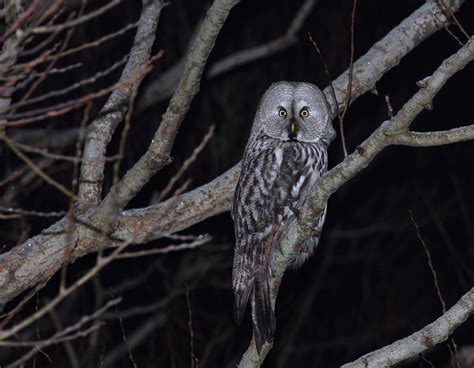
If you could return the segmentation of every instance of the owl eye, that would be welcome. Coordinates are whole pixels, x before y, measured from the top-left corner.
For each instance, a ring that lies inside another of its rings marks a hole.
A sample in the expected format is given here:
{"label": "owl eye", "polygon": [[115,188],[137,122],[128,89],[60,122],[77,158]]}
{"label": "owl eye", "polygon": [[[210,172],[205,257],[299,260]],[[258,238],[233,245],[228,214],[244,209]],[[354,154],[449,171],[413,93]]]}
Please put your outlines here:
{"label": "owl eye", "polygon": [[283,107],[279,107],[278,111],[278,115],[281,117],[286,117],[287,113],[287,112]]}
{"label": "owl eye", "polygon": [[309,110],[307,108],[303,108],[300,113],[300,116],[304,118],[305,118],[309,116]]}

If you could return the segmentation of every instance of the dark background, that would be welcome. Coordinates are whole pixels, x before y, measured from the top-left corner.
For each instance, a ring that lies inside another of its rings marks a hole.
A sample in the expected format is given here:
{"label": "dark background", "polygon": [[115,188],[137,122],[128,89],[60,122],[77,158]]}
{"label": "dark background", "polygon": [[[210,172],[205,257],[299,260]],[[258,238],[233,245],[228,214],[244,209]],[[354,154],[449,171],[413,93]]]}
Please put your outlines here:
{"label": "dark background", "polygon": [[[277,328],[274,347],[265,361],[264,367],[335,367],[414,332],[441,315],[442,309],[426,254],[410,216],[411,211],[430,254],[443,299],[449,307],[474,285],[474,143],[467,142],[432,148],[391,147],[383,151],[371,165],[332,196],[320,246],[313,257],[300,270],[288,272],[281,286],[276,308]],[[114,348],[126,339],[131,346],[131,355],[126,350],[109,366],[130,368],[135,360],[138,367],[190,367],[190,341],[189,314],[191,310],[194,353],[201,367],[235,367],[251,337],[251,322],[248,314],[240,327],[232,321],[231,267],[233,254],[233,225],[228,212],[185,230],[185,234],[211,233],[213,242],[200,248],[161,256],[117,261],[56,309],[64,326],[73,323],[82,315],[91,313],[112,296],[123,295],[123,302],[105,318],[100,333],[73,342],[83,367],[104,366]],[[217,127],[214,137],[184,177],[192,179],[192,187],[208,182],[240,160],[260,96],[272,82],[283,80],[309,81],[325,88],[327,80],[319,58],[306,36],[309,31],[318,43],[333,79],[348,68],[352,0],[319,0],[298,34],[298,43],[279,54],[242,66],[211,80],[203,78],[201,88],[181,128],[172,154],[175,161],[147,185],[129,207],[148,206],[154,192],[161,190],[213,124]],[[378,94],[366,93],[349,108],[344,125],[350,152],[388,117],[384,95],[388,95],[395,112],[417,91],[416,82],[431,74],[439,64],[461,46],[446,30],[441,30],[413,51],[377,83]],[[235,7],[218,38],[208,65],[241,49],[254,46],[283,35],[303,1],[246,1]],[[212,2],[208,1],[173,0],[162,12],[154,51],[164,50],[164,56],[142,86],[142,90],[181,58],[197,23]],[[422,112],[411,127],[421,131],[442,130],[473,123],[473,64],[452,78],[434,100],[434,110]],[[355,58],[361,55],[425,1],[393,1],[359,0],[355,21]],[[64,65],[80,60],[84,67],[59,78],[50,77],[37,94],[66,86],[106,68],[129,51],[134,32],[64,61]],[[166,100],[133,117],[123,169],[130,167],[144,152],[167,106]],[[137,19],[141,10],[137,0],[130,0],[75,32],[72,43],[78,45],[121,28]],[[68,209],[63,196],[40,181],[34,186],[26,188],[8,205],[42,211]],[[28,228],[28,236],[37,233],[54,220],[26,218],[0,223],[0,234],[5,251],[14,246],[22,231]],[[441,344],[404,366],[424,367],[449,365],[448,345]],[[48,348],[36,358],[37,367],[69,367],[63,345]],[[462,325],[453,335],[459,350],[474,343],[474,319]],[[78,126],[82,114],[78,112],[39,124],[35,127],[64,128]],[[474,30],[474,1],[466,1],[457,16],[470,35]],[[56,293],[58,280],[54,279],[24,311],[24,316]],[[95,255],[83,258],[69,268],[71,281],[93,265]],[[58,164],[50,174],[60,182],[71,183],[71,164]],[[111,85],[119,76],[117,72],[78,92],[78,96]],[[343,159],[340,133],[330,149],[330,168]],[[19,162],[7,150],[3,154],[5,175],[16,168]],[[41,336],[48,336],[55,328],[47,317],[36,326]],[[122,312],[147,305],[130,317],[117,318]],[[107,153],[116,153],[120,129]],[[159,240],[143,247],[167,245],[167,240]],[[14,351],[3,351],[4,360],[10,361]],[[466,41],[454,25],[449,27],[461,40]],[[63,152],[74,155],[74,143]],[[87,9],[93,9],[104,3],[99,1]],[[111,184],[110,165],[106,182]],[[143,336],[137,345],[132,337]],[[96,101],[95,112],[103,101]]]}

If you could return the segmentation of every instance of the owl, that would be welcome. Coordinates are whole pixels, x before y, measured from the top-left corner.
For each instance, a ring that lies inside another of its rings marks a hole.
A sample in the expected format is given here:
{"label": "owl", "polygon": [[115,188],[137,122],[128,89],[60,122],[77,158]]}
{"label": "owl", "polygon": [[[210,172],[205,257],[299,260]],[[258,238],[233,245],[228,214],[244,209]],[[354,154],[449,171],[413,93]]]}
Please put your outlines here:
{"label": "owl", "polygon": [[[271,300],[269,280],[274,271],[275,255],[281,250],[280,246],[287,229],[297,217],[320,177],[327,169],[327,149],[335,136],[330,111],[324,95],[317,87],[309,83],[291,82],[282,81],[271,85],[261,99],[254,120],[249,140],[245,149],[240,176],[235,193],[232,211],[232,217],[234,221],[236,241],[232,275],[235,300],[234,311],[236,321],[240,322],[245,312],[249,299],[252,309],[253,332],[257,349],[259,353],[265,341],[272,341],[275,328],[275,318]],[[319,235],[324,222],[326,213],[326,208],[315,224],[315,236],[307,239],[297,247],[298,253],[291,266],[298,267],[312,254],[319,241]]]}

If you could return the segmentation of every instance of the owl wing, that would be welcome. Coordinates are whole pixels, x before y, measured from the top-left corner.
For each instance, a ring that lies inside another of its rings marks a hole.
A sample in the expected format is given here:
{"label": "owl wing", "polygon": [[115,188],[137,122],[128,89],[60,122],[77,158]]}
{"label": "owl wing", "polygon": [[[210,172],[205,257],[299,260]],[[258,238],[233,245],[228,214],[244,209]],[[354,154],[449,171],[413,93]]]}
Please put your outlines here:
{"label": "owl wing", "polygon": [[236,308],[236,318],[239,322],[244,312],[255,276],[259,272],[264,273],[268,272],[266,260],[271,246],[269,237],[275,225],[273,216],[275,205],[271,198],[281,161],[277,155],[265,151],[243,160],[242,169],[235,193],[232,214],[234,220],[236,244],[235,249],[233,275],[233,287],[236,294]]}
{"label": "owl wing", "polygon": [[235,295],[234,311],[236,320],[240,321],[244,314],[249,298],[251,298],[254,333],[258,351],[264,342],[272,339],[275,327],[275,319],[270,296],[269,277],[272,273],[275,249],[287,227],[295,218],[304,201],[300,194],[307,192],[307,187],[313,185],[319,176],[315,154],[310,146],[288,144],[280,147],[272,148],[244,158],[241,174],[234,198],[233,215],[235,224],[236,242],[233,272],[233,287]]}

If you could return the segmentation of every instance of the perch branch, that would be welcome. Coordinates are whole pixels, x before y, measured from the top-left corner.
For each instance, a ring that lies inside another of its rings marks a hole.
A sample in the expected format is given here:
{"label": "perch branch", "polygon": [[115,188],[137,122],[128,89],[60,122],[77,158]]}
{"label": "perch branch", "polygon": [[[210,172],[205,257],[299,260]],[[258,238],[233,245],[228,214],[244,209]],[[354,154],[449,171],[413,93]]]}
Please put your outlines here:
{"label": "perch branch", "polygon": [[392,366],[408,358],[413,357],[434,346],[447,340],[454,331],[474,313],[474,288],[461,297],[458,302],[439,318],[418,331],[405,338],[363,356],[355,361],[341,366],[344,368],[371,368]]}

